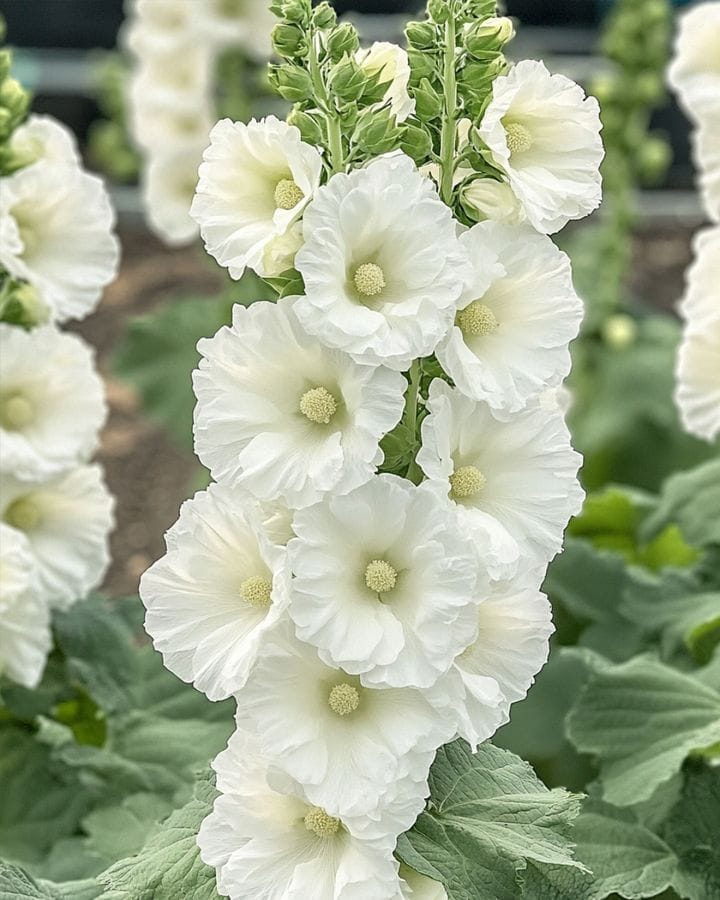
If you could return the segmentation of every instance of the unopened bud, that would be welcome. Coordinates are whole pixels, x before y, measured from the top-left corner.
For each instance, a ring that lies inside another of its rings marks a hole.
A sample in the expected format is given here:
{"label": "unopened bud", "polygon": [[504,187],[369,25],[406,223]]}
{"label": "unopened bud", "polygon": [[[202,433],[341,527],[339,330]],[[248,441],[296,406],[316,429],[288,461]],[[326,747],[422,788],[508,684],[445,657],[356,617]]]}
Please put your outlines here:
{"label": "unopened bud", "polygon": [[312,19],[313,25],[320,29],[326,29],[333,28],[337,23],[337,16],[335,10],[325,1],[320,3],[313,12]]}
{"label": "unopened bud", "polygon": [[490,51],[498,51],[515,37],[515,29],[512,20],[507,17],[492,17],[482,22],[476,23],[468,28],[465,37],[465,47],[471,55],[481,58]]}
{"label": "unopened bud", "polygon": [[430,49],[435,46],[438,40],[437,30],[433,24],[429,22],[410,22],[406,27],[405,32],[409,47],[421,50]]}
{"label": "unopened bud", "polygon": [[276,54],[285,58],[294,58],[298,56],[303,56],[307,51],[307,44],[303,32],[297,25],[289,24],[279,23],[273,27],[271,38],[273,48]]}
{"label": "unopened bud", "polygon": [[271,84],[280,96],[293,103],[303,101],[312,95],[313,87],[310,75],[304,69],[291,65],[270,67],[269,79]]}
{"label": "unopened bud", "polygon": [[302,140],[307,143],[315,145],[322,145],[323,137],[323,133],[319,124],[308,114],[295,108],[290,114],[287,120],[289,124],[298,128],[300,132]]}
{"label": "unopened bud", "polygon": [[430,135],[424,128],[414,125],[405,125],[401,140],[401,149],[419,165],[425,163],[432,150],[432,139]]}
{"label": "unopened bud", "polygon": [[359,39],[357,31],[355,27],[349,23],[343,23],[330,34],[327,43],[327,49],[333,61],[339,61],[343,56],[355,54],[359,47]]}
{"label": "unopened bud", "polygon": [[635,342],[637,335],[637,326],[635,320],[626,314],[616,314],[609,317],[605,322],[602,330],[603,338],[608,345],[613,348],[619,350],[625,349]]}

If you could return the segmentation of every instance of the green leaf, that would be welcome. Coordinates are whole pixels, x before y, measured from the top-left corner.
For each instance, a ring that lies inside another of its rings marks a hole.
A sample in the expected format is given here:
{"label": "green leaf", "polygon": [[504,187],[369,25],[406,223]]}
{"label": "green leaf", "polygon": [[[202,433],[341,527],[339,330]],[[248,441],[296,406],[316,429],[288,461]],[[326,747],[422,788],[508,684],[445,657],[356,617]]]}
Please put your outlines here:
{"label": "green leaf", "polygon": [[720,895],[720,788],[720,768],[697,765],[688,768],[682,797],[673,811],[665,830],[665,838],[679,856],[679,865],[672,884],[680,895],[695,900],[716,900]]}
{"label": "green leaf", "polygon": [[25,872],[17,866],[11,865],[0,860],[0,899],[5,900],[58,900],[59,896],[56,892],[49,888],[43,888]]}
{"label": "green leaf", "polygon": [[582,513],[569,524],[568,534],[590,540],[595,547],[621,553],[630,561],[634,560],[637,542],[637,534],[639,526],[645,517],[654,507],[655,501],[651,495],[630,488],[610,487],[603,491],[588,495],[583,506]]}
{"label": "green leaf", "polygon": [[507,900],[518,897],[518,876],[530,860],[553,865],[581,867],[573,858],[570,837],[572,822],[579,812],[580,798],[561,790],[550,791],[541,783],[527,763],[510,753],[486,742],[474,756],[465,742],[457,741],[439,750],[430,774],[431,796],[428,810],[421,815],[412,830],[400,839],[397,852],[403,862],[420,872],[445,883],[450,900]]}
{"label": "green leaf", "polygon": [[194,796],[185,806],[173,813],[151,837],[138,855],[115,863],[99,879],[106,887],[102,900],[213,900],[218,897],[215,885],[215,872],[200,861],[196,838],[201,822],[209,814],[216,794],[209,775],[197,782]]}
{"label": "green leaf", "polygon": [[672,777],[691,753],[709,746],[720,740],[720,694],[695,679],[648,657],[638,657],[624,664],[602,669],[591,676],[568,720],[568,735],[579,751],[595,754],[599,759],[604,795],[608,801],[619,806],[628,806],[648,799],[657,787]]}
{"label": "green leaf", "polygon": [[715,459],[690,471],[674,475],[665,483],[657,510],[644,522],[643,533],[648,537],[653,537],[659,533],[669,524],[677,524],[688,542],[697,547],[706,547],[712,544],[720,544],[720,517],[717,512],[720,507],[720,459]]}

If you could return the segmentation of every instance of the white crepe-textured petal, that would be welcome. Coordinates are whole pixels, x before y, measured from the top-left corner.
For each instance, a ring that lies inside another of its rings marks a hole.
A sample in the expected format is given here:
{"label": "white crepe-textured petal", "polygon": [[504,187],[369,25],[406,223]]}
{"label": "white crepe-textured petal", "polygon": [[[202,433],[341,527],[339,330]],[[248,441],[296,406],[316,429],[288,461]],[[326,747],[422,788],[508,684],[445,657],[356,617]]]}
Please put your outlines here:
{"label": "white crepe-textured petal", "polygon": [[[292,524],[297,537],[288,546],[294,576],[290,612],[300,638],[318,647],[324,660],[362,678],[364,685],[425,688],[431,686],[473,638],[478,586],[488,575],[480,569],[484,549],[465,536],[451,504],[430,485],[417,486],[391,475],[381,475],[345,497],[332,496],[297,513]],[[396,572],[395,585],[380,596],[367,581],[368,566],[376,561]]]}
{"label": "white crepe-textured petal", "polygon": [[35,688],[40,681],[51,646],[50,621],[49,609],[37,589],[35,582],[35,562],[27,539],[19,532],[0,521],[0,674],[28,688]]}
{"label": "white crepe-textured petal", "polygon": [[517,228],[494,222],[485,222],[464,233],[461,240],[473,265],[473,273],[458,304],[460,311],[478,302],[491,313],[496,327],[488,333],[474,333],[460,329],[461,317],[436,351],[437,357],[460,391],[473,399],[486,401],[493,409],[516,412],[547,388],[556,386],[568,375],[571,365],[569,343],[577,336],[584,308],[573,287],[570,260],[549,239],[526,228]]}
{"label": "white crepe-textured petal", "polygon": [[115,278],[119,257],[119,244],[113,232],[115,218],[107,193],[100,179],[71,164],[42,160],[3,179],[0,194],[0,231],[2,235],[14,233],[20,240],[1,241],[0,262],[14,277],[26,280],[36,288],[42,301],[51,309],[51,318],[61,322],[86,316],[99,301],[103,288]]}
{"label": "white crepe-textured petal", "polygon": [[693,139],[696,164],[698,168],[698,181],[705,209],[710,219],[715,222],[720,222],[720,94],[717,100],[717,104],[713,109],[706,112],[699,123]]}
{"label": "white crepe-textured petal", "polygon": [[674,49],[674,57],[668,72],[670,84],[678,95],[687,113],[696,120],[720,105],[720,52],[718,38],[720,31],[720,5],[713,1],[695,5],[681,14]]}
{"label": "white crepe-textured petal", "polygon": [[[512,189],[525,208],[528,220],[537,230],[550,235],[558,231],[570,221],[585,217],[601,204],[601,183],[600,166],[604,153],[600,132],[601,124],[597,99],[585,96],[581,87],[562,75],[551,75],[542,62],[524,60],[513,67],[507,75],[495,78],[491,101],[478,128],[479,135],[487,144],[494,162],[506,175]],[[511,125],[522,130],[523,139],[520,147],[511,148],[507,130]]]}
{"label": "white crepe-textured petal", "polygon": [[[140,593],[147,610],[145,626],[168,669],[206,694],[212,700],[224,699],[243,687],[268,632],[280,618],[288,602],[289,570],[284,551],[270,543],[258,520],[259,511],[253,501],[241,493],[212,484],[207,491],[198,494],[181,508],[180,518],[167,535],[168,552],[142,576]],[[267,605],[248,602],[243,595],[243,585],[261,578],[268,589]]]}
{"label": "white crepe-textured petal", "polygon": [[[452,725],[442,719],[418,690],[369,688],[339,668],[324,664],[314,648],[295,639],[291,623],[283,622],[264,646],[244,689],[238,695],[238,722],[258,737],[263,750],[278,768],[302,784],[309,800],[336,817],[365,816],[398,801],[396,781],[408,775],[415,786],[414,806],[402,830],[410,826],[422,808],[427,791],[426,780],[434,751],[453,735]],[[339,690],[345,706],[333,706],[333,692]],[[344,690],[354,698],[355,704],[346,704]]]}
{"label": "white crepe-textured petal", "polygon": [[[296,266],[303,276],[307,295],[298,299],[297,314],[307,331],[329,346],[344,350],[359,361],[404,370],[414,358],[430,355],[450,327],[468,268],[467,258],[456,236],[456,224],[449,209],[439,198],[432,182],[420,174],[410,158],[398,154],[373,161],[367,168],[333,176],[306,209],[303,221],[305,244],[296,256]],[[373,294],[362,294],[357,286],[359,273],[365,272],[365,289]]]}
{"label": "white crepe-textured petal", "polygon": [[198,177],[198,169],[202,156],[203,145],[190,146],[186,149],[153,155],[143,173],[143,198],[149,224],[154,232],[169,246],[182,246],[195,240],[199,234],[198,224],[189,215]]}
{"label": "white crepe-textured petal", "polygon": [[[267,245],[277,237],[285,233],[300,216],[319,185],[322,162],[318,149],[302,142],[299,130],[271,116],[260,121],[252,120],[247,124],[222,119],[211,130],[209,147],[205,151],[196,195],[190,213],[198,223],[207,251],[222,266],[227,267],[232,278],[239,279],[247,266],[261,275],[265,274],[263,262]],[[284,181],[293,182],[298,196],[291,209],[278,206],[275,194],[279,184]]]}
{"label": "white crepe-textured petal", "polygon": [[468,528],[472,529],[479,516],[491,516],[504,526],[520,546],[522,559],[534,566],[543,566],[561,550],[564,530],[572,516],[581,510],[584,494],[576,477],[583,458],[571,448],[570,436],[562,414],[558,408],[552,409],[549,402],[528,407],[506,421],[496,419],[486,404],[472,401],[437,378],[431,385],[428,406],[430,413],[422,425],[422,445],[417,461],[427,476],[449,492],[451,475],[467,466],[476,469],[484,479],[484,486],[472,495],[456,500]]}
{"label": "white crepe-textured petal", "polygon": [[66,474],[44,481],[22,481],[10,475],[0,475],[0,518],[8,524],[25,533],[36,564],[37,573],[36,584],[40,595],[52,605],[64,609],[85,596],[102,581],[110,560],[108,538],[114,523],[113,513],[114,501],[104,484],[101,467],[94,465],[77,467]]}
{"label": "white crepe-textured petal", "polygon": [[[234,309],[233,324],[198,345],[203,358],[192,380],[198,400],[195,417],[195,450],[218,481],[245,488],[263,500],[284,498],[290,506],[300,507],[312,503],[326,491],[346,492],[369,480],[383,457],[379,442],[398,422],[402,413],[406,383],[400,374],[386,369],[357,365],[348,355],[325,348],[303,331],[294,314],[294,299],[288,298],[276,304],[262,302]],[[310,420],[300,409],[303,396],[320,388],[331,396],[336,409],[327,422]]]}
{"label": "white crepe-textured petal", "polygon": [[408,87],[411,72],[407,52],[401,47],[391,42],[375,42],[369,48],[358,50],[355,56],[356,61],[365,72],[371,76],[381,73],[381,82],[388,85],[383,100],[390,104],[390,111],[395,115],[398,122],[404,122],[415,110],[415,101],[409,96]]}
{"label": "white crepe-textured petal", "polygon": [[202,824],[197,840],[202,861],[216,869],[219,894],[235,900],[286,900],[317,897],[328,900],[397,900],[400,888],[397,863],[392,856],[396,835],[389,834],[385,841],[369,840],[359,835],[351,819],[334,823],[337,830],[321,837],[307,827],[305,818],[316,813],[299,783],[292,792],[281,793],[271,785],[273,775],[268,769],[268,761],[251,735],[238,729],[230,740],[228,747],[214,762],[220,795],[215,802],[213,811]]}
{"label": "white crepe-textured petal", "polygon": [[102,381],[94,369],[94,352],[81,338],[61,333],[52,326],[37,328],[31,332],[0,323],[0,439],[2,443],[0,470],[21,479],[30,479],[50,477],[87,460],[96,448],[99,432],[107,413]]}
{"label": "white crepe-textured petal", "polygon": [[51,116],[33,114],[13,132],[9,142],[9,148],[15,159],[21,160],[24,166],[40,160],[47,160],[80,165],[80,157],[75,138],[71,131]]}

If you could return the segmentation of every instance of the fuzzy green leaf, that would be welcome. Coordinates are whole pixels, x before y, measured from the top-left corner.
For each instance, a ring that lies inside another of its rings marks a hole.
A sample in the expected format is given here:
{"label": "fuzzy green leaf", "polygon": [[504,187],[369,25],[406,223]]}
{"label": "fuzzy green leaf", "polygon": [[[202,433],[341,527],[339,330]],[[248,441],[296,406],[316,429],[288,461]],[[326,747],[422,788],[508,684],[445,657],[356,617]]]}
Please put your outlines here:
{"label": "fuzzy green leaf", "polygon": [[688,542],[696,547],[704,547],[714,544],[720,544],[720,516],[716,513],[720,507],[720,459],[715,459],[688,472],[683,472],[672,477],[665,483],[657,510],[644,522],[643,531],[647,537],[653,537],[669,524],[677,524]]}

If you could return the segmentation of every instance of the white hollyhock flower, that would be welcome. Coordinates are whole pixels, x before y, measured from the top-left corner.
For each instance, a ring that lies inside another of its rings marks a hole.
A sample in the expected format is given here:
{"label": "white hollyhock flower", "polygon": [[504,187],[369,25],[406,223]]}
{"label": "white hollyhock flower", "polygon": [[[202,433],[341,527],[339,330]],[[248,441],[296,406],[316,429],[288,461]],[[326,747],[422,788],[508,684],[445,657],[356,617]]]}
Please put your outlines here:
{"label": "white hollyhock flower", "polygon": [[699,123],[693,139],[696,163],[699,170],[699,185],[707,215],[715,222],[720,222],[720,95],[716,108],[711,111],[707,111]]}
{"label": "white hollyhock flower", "polygon": [[481,572],[481,559],[492,552],[489,539],[480,547],[464,534],[451,505],[430,485],[414,486],[411,482],[391,475],[379,475],[346,497],[328,496],[319,503],[297,512],[292,524],[297,537],[287,545],[294,575],[290,611],[299,638],[318,647],[324,660],[362,678],[363,684],[423,688],[430,687],[474,637],[476,603],[485,572]]}
{"label": "white hollyhock flower", "polygon": [[22,481],[10,475],[0,476],[0,519],[27,537],[37,567],[37,583],[39,592],[53,607],[66,608],[85,596],[100,583],[109,564],[108,537],[113,525],[114,502],[103,483],[101,467],[91,465],[78,467],[61,476],[37,482]]}
{"label": "white hollyhock flower", "polygon": [[494,162],[506,175],[512,189],[524,206],[529,222],[539,231],[549,234],[559,231],[571,220],[583,218],[599,206],[601,201],[601,177],[599,169],[604,153],[600,132],[601,126],[598,103],[594,97],[586,97],[581,87],[562,75],[551,75],[542,62],[524,60],[513,67],[507,75],[494,80],[492,99],[478,128],[479,135],[488,146]]}
{"label": "white hollyhock flower", "polygon": [[401,830],[409,828],[421,810],[428,791],[425,783],[434,751],[453,736],[453,724],[440,717],[420,691],[412,689],[372,688],[363,686],[359,679],[339,668],[323,664],[314,648],[295,639],[291,622],[284,622],[264,646],[242,692],[237,695],[239,723],[257,736],[263,751],[276,767],[303,785],[309,801],[336,816],[363,816],[391,809],[395,799],[395,781],[409,776],[415,787],[415,801]]}
{"label": "white hollyhock flower", "polygon": [[271,11],[269,2],[254,0],[205,0],[194,4],[195,25],[202,40],[206,40],[212,45],[222,48],[226,46],[239,47],[256,59],[265,60],[270,56],[272,48],[270,38],[273,26],[278,21]]}
{"label": "white hollyhock flower", "polygon": [[378,840],[366,839],[353,821],[332,816],[309,801],[300,785],[289,783],[286,778],[279,787],[272,771],[252,736],[239,730],[231,737],[227,749],[213,761],[220,796],[215,800],[213,811],[202,823],[197,839],[202,860],[216,870],[218,893],[234,900],[244,900],[249,897],[265,900],[289,900],[293,898],[321,898],[325,900],[355,900],[371,897],[375,900],[399,900],[398,865],[392,855],[397,834]]}
{"label": "white hollyhock flower", "polygon": [[150,155],[149,161],[142,178],[143,199],[150,227],[169,246],[179,246],[189,243],[198,237],[199,231],[197,224],[190,216],[190,210],[198,180],[198,168],[202,155],[202,147],[196,146],[182,150]]}
{"label": "white hollyhock flower", "polygon": [[224,699],[243,687],[268,631],[280,618],[288,602],[289,572],[285,552],[270,543],[258,520],[258,510],[248,497],[218,485],[212,485],[182,506],[179,519],[166,535],[167,553],[146,572],[141,579],[140,596],[147,610],[145,628],[168,669],[186,682],[191,682],[213,701]]}
{"label": "white hollyhock flower", "polygon": [[20,126],[14,131],[9,140],[9,147],[12,157],[23,165],[28,165],[41,160],[45,160],[80,165],[80,158],[75,138],[71,131],[51,116],[33,114]]}
{"label": "white hollyhock flower", "polygon": [[397,424],[402,414],[405,379],[397,372],[355,364],[347,355],[326,348],[303,332],[295,317],[292,297],[275,304],[262,302],[234,309],[232,327],[223,327],[212,339],[202,340],[197,347],[204,358],[192,379],[198,399],[195,417],[195,451],[216,480],[244,487],[262,500],[284,498],[289,505],[298,507],[314,502],[325,491],[346,492],[370,479],[383,458],[378,441]]}
{"label": "white hollyhock flower", "polygon": [[58,321],[81,318],[88,314],[99,300],[103,288],[115,278],[119,257],[119,244],[113,233],[114,215],[108,196],[100,179],[85,172],[76,166],[40,161],[3,179],[0,194],[0,262],[14,277],[28,281],[38,292],[42,301],[52,310],[52,318]]}
{"label": "white hollyhock flower", "polygon": [[484,400],[494,409],[515,412],[523,408],[529,399],[551,386],[559,384],[569,373],[571,366],[569,343],[577,336],[583,312],[583,305],[574,290],[570,260],[546,237],[525,228],[515,228],[495,222],[486,222],[475,226],[460,237],[472,263],[473,273],[459,301],[455,325],[436,350],[438,360],[461,392],[476,400]]}
{"label": "white hollyhock flower", "polygon": [[123,31],[122,39],[125,46],[139,57],[147,58],[154,56],[185,52],[196,38],[194,27],[195,7],[198,0],[131,0],[128,11],[127,27]]}
{"label": "white hollyhock flower", "polygon": [[0,471],[9,472],[21,479],[43,478],[55,475],[84,461],[93,453],[107,412],[102,381],[94,369],[94,351],[79,337],[58,332],[52,325],[29,331],[0,323],[0,437],[2,444]]}
{"label": "white hollyhock flower", "polygon": [[400,867],[401,887],[401,894],[402,900],[449,900],[443,884],[425,876],[401,863]]}
{"label": "white hollyhock flower", "polygon": [[411,159],[399,154],[379,159],[349,175],[335,174],[306,209],[303,221],[305,244],[296,256],[296,266],[305,279],[306,295],[298,300],[297,313],[306,330],[328,345],[346,351],[359,361],[399,369],[407,369],[414,358],[430,355],[449,328],[467,270],[467,261],[456,236],[456,224],[448,207],[440,200],[431,181],[420,174]]}
{"label": "white hollyhock flower", "polygon": [[449,673],[437,683],[428,696],[440,714],[454,719],[459,735],[474,748],[487,739],[503,724],[508,721],[511,704],[524,698],[535,677],[547,661],[550,637],[553,633],[552,610],[546,596],[536,588],[542,576],[529,573],[520,579],[500,584],[477,606],[478,635],[475,641],[458,657]]}
{"label": "white hollyhock flower", "polygon": [[479,222],[490,220],[510,225],[522,225],[528,220],[523,206],[507,183],[489,178],[476,178],[463,187],[461,194],[461,200],[466,209],[470,211],[474,219]]}
{"label": "white hollyhock flower", "polygon": [[26,538],[18,531],[0,522],[0,649],[0,674],[28,688],[35,688],[41,679],[52,642],[50,631],[50,619],[48,607],[39,595],[34,582],[34,559]]}
{"label": "white hollyhock flower", "polygon": [[583,458],[571,448],[570,436],[561,411],[546,402],[530,406],[507,421],[497,420],[486,404],[470,400],[437,378],[430,386],[428,406],[430,414],[422,424],[422,445],[416,460],[429,479],[440,484],[460,508],[462,518],[471,530],[478,521],[484,524],[488,515],[498,521],[519,542],[523,564],[544,565],[562,549],[564,530],[572,516],[581,510],[584,494],[576,478]]}
{"label": "white hollyhock flower", "polygon": [[706,112],[720,105],[720,55],[718,51],[718,35],[720,31],[720,5],[716,2],[706,2],[695,5],[680,16],[674,51],[674,57],[668,71],[669,82],[680,98],[687,113],[695,120],[702,118]]}
{"label": "white hollyhock flower", "polygon": [[383,101],[389,103],[391,113],[395,115],[398,122],[404,122],[415,110],[415,101],[409,96],[408,87],[411,72],[407,52],[401,47],[393,43],[385,42],[375,42],[369,48],[356,51],[355,60],[370,77],[381,73],[381,83],[388,85]]}
{"label": "white hollyhock flower", "polygon": [[302,141],[298,129],[278,120],[274,115],[259,122],[253,119],[247,124],[224,119],[216,124],[210,133],[210,145],[205,152],[196,196],[190,213],[198,223],[209,254],[237,280],[247,267],[264,276],[264,254],[269,243],[286,232],[298,218],[319,185],[322,163],[318,150]]}
{"label": "white hollyhock flower", "polygon": [[700,232],[695,241],[695,260],[687,273],[686,293],[680,305],[680,312],[686,323],[678,358],[676,399],[686,431],[706,440],[713,440],[720,432],[720,308],[718,304],[717,287],[720,282],[720,225]]}

